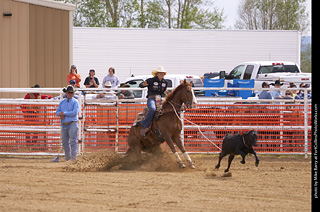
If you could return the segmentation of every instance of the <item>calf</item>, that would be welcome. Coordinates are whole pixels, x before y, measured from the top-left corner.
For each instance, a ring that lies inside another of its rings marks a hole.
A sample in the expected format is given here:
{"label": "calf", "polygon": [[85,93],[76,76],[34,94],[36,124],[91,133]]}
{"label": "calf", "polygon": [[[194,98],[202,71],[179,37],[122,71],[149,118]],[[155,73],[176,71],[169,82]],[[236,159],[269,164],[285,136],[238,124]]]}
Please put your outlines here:
{"label": "calf", "polygon": [[229,154],[228,165],[227,170],[226,168],[225,172],[228,172],[232,161],[234,157],[234,155],[241,155],[242,159],[241,163],[245,165],[245,156],[249,153],[254,154],[256,160],[255,165],[258,166],[259,164],[259,160],[256,153],[253,148],[253,146],[257,146],[257,132],[253,130],[250,131],[242,134],[231,135],[227,134],[224,139],[223,142],[222,146],[222,150],[219,155],[219,160],[218,164],[214,167],[217,169],[220,167],[220,163],[223,157]]}

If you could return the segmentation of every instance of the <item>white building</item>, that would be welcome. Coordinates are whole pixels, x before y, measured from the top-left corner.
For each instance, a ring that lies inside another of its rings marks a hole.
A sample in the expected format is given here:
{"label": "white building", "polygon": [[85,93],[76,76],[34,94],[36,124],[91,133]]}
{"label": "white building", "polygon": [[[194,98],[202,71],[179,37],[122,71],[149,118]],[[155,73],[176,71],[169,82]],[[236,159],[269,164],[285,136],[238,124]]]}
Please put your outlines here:
{"label": "white building", "polygon": [[119,78],[122,81],[133,74],[135,75],[148,74],[159,66],[163,66],[171,74],[193,74],[201,76],[206,72],[217,72],[223,70],[229,72],[239,63],[247,61],[263,61],[267,60],[284,61],[289,61],[300,64],[300,47],[301,33],[297,31],[259,31],[237,30],[186,30],[164,29],[130,29],[108,28],[74,28],[73,33],[73,63],[78,66],[78,71],[84,80],[91,68],[96,69],[96,77],[102,82],[103,77],[108,74],[108,67],[114,67]]}

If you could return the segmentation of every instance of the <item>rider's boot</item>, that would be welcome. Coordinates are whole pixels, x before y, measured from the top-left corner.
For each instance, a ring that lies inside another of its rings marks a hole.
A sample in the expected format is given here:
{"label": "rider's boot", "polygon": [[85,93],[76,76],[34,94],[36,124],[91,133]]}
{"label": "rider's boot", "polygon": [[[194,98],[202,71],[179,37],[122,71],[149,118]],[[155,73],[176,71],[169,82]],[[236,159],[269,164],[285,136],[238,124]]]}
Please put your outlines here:
{"label": "rider's boot", "polygon": [[140,131],[140,136],[145,137],[146,137],[146,133],[150,130],[149,129],[147,126],[146,128],[142,128]]}

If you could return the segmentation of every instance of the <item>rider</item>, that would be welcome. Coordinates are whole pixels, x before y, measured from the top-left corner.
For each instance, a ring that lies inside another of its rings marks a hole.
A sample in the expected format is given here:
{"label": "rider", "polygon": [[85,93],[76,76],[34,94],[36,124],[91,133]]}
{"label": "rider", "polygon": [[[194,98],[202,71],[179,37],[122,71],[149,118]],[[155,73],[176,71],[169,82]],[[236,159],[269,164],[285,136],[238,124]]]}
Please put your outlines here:
{"label": "rider", "polygon": [[166,93],[167,86],[167,82],[164,78],[167,72],[162,66],[161,66],[156,69],[156,70],[152,71],[153,78],[149,78],[141,83],[140,83],[139,87],[144,88],[144,87],[148,87],[148,91],[147,98],[148,98],[147,102],[147,106],[149,110],[144,120],[139,123],[142,125],[142,129],[140,131],[140,135],[143,136],[149,131],[149,127],[152,120],[156,111],[156,102],[155,97],[156,95],[160,95],[163,97]]}

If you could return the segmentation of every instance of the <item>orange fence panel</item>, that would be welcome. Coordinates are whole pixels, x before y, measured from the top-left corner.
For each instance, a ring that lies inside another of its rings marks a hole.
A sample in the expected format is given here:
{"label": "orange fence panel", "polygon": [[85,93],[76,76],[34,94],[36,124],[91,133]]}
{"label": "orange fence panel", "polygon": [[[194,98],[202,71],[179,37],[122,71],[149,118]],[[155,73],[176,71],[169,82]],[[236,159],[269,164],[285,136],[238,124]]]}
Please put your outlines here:
{"label": "orange fence panel", "polygon": [[[280,103],[266,104],[250,103],[235,103],[227,102],[212,102],[204,104],[198,104],[197,108],[184,111],[184,130],[182,136],[187,151],[196,152],[217,153],[222,146],[223,137],[228,133],[235,134],[253,129],[258,131],[258,145],[255,149],[260,153],[293,154],[303,154],[305,150],[305,132],[307,132],[307,150],[311,154],[311,107],[309,103],[307,110],[308,115],[307,126],[305,126],[305,111],[304,104],[292,103],[288,104]],[[60,153],[61,149],[60,138],[60,125],[59,118],[55,114],[59,102],[44,104],[22,103],[8,103],[4,104],[0,103],[0,153],[27,153]],[[138,113],[142,112],[146,104],[117,102],[108,104],[98,104],[82,103],[82,110],[80,114],[83,118],[79,122],[83,151],[90,152],[106,149],[122,152],[127,152],[127,140],[130,129]],[[219,148],[212,144],[207,139],[216,144]]]}

